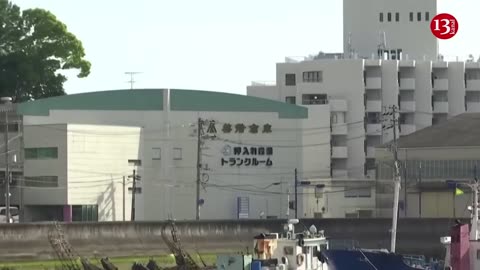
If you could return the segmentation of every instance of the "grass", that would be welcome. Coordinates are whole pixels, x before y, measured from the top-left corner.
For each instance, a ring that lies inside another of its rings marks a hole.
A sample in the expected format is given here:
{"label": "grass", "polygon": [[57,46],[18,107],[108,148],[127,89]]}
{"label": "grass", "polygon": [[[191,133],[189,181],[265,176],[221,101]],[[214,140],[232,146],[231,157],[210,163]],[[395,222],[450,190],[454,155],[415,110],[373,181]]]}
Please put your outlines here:
{"label": "grass", "polygon": [[[161,267],[176,265],[173,256],[167,255],[157,255],[159,256],[143,257],[125,257],[109,258],[110,262],[111,262],[120,270],[130,270],[134,262],[138,262],[144,264],[148,263],[149,259],[153,258],[157,263]],[[56,260],[49,260],[47,261],[32,261],[12,262],[4,263],[0,262],[0,270],[56,270],[56,268],[61,266],[60,262]],[[202,258],[207,265],[213,265],[216,260],[216,254],[202,254]],[[102,267],[100,261],[101,258],[88,258],[90,262],[97,265],[97,266]],[[191,256],[199,262],[197,256],[193,255]],[[81,267],[80,261],[77,262]]]}

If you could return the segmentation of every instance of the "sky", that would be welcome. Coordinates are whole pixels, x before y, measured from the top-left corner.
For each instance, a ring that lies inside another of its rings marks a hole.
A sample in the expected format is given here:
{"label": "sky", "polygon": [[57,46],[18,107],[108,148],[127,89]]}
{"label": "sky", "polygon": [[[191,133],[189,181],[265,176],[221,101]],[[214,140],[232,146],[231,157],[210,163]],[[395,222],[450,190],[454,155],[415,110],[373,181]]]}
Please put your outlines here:
{"label": "sky", "polygon": [[[78,79],[75,72],[67,72],[69,80],[64,85],[67,94],[129,88],[130,77],[124,72],[143,72],[135,76],[134,88],[169,88],[207,90],[241,94],[246,94],[246,87],[253,81],[275,81],[275,63],[283,62],[286,56],[304,56],[320,52],[343,52],[342,0],[236,0],[129,0],[11,0],[23,9],[32,8],[44,8],[55,14],[84,45],[86,57],[92,64],[91,74],[86,78]],[[450,40],[440,42],[440,53],[448,57],[459,56],[462,60],[472,53],[477,59],[480,54],[480,39],[476,28],[479,24],[477,14],[480,9],[480,0],[438,0],[438,13],[448,12],[458,19],[458,34]]]}

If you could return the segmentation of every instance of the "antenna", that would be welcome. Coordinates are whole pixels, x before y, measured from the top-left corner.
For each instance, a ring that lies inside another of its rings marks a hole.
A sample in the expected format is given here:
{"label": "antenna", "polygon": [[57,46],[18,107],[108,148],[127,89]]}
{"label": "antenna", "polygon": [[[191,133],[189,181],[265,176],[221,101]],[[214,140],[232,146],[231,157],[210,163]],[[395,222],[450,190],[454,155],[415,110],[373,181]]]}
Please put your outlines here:
{"label": "antenna", "polygon": [[126,81],[129,83],[130,83],[131,90],[133,90],[133,86],[136,81],[134,81],[134,75],[143,73],[141,72],[136,72],[128,71],[130,72],[125,72],[126,75],[130,75],[130,81]]}
{"label": "antenna", "polygon": [[381,57],[382,60],[384,57],[384,50],[385,52],[387,45],[386,38],[386,34],[383,30],[383,32],[380,32],[379,37],[380,35],[380,41],[378,47],[380,53],[381,51],[381,55],[378,56]]}

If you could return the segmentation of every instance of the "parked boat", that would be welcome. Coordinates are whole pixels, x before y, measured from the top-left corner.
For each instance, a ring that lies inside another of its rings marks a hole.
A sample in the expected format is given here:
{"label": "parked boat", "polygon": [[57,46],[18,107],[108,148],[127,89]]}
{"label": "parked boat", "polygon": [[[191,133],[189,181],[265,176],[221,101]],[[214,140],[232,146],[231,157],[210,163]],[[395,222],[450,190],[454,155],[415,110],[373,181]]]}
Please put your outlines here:
{"label": "parked boat", "polygon": [[426,269],[423,267],[416,267],[407,264],[403,256],[398,254],[392,253],[386,250],[377,250],[355,249],[350,250],[334,249],[329,249],[329,241],[323,231],[317,231],[316,227],[312,225],[309,229],[300,233],[295,233],[294,228],[294,224],[298,223],[298,220],[290,220],[286,226],[284,233],[278,233],[262,234],[255,237],[254,244],[254,255],[251,270],[261,269],[310,270],[406,270]]}

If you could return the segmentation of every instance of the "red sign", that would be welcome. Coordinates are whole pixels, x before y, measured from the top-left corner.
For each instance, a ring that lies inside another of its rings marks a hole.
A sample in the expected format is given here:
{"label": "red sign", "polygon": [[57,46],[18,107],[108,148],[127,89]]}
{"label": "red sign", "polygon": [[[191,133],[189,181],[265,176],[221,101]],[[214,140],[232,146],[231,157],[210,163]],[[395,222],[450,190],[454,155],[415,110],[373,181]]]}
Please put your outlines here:
{"label": "red sign", "polygon": [[435,16],[432,20],[430,24],[431,31],[433,35],[440,39],[449,39],[456,35],[458,31],[458,22],[455,17],[450,14],[446,13],[442,13]]}

